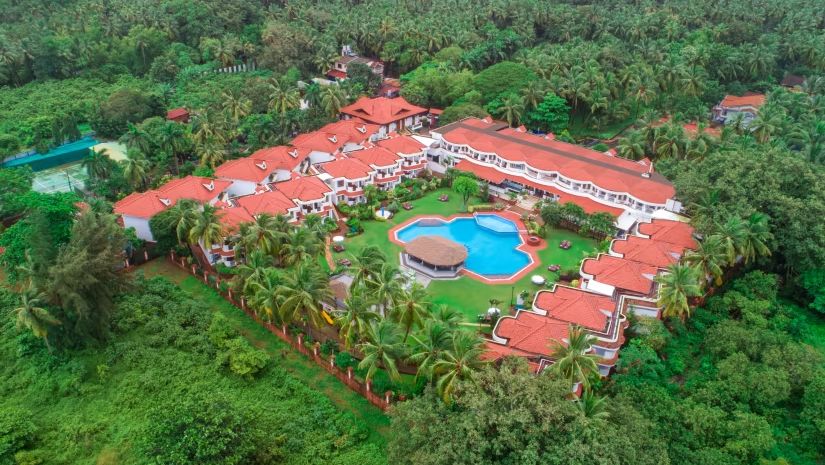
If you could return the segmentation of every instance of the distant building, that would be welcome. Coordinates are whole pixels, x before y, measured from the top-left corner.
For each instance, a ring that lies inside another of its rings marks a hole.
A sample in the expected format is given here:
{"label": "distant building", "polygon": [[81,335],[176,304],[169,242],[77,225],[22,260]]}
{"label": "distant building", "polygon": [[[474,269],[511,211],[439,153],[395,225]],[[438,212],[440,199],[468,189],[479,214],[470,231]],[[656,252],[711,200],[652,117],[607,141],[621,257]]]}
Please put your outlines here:
{"label": "distant building", "polygon": [[183,123],[188,123],[190,116],[189,111],[182,107],[181,107],[179,108],[175,108],[167,111],[166,118],[168,120]]}
{"label": "distant building", "polygon": [[760,107],[764,104],[766,98],[764,94],[752,94],[739,97],[728,95],[716,106],[713,109],[714,120],[720,123],[726,124],[731,121],[741,118],[743,126],[747,126],[757,115]]}
{"label": "distant building", "polygon": [[427,117],[428,109],[411,104],[402,97],[394,98],[379,97],[373,98],[362,97],[352,104],[341,109],[342,118],[346,120],[354,118],[379,126],[378,135],[382,137],[390,133],[406,129],[414,130],[420,128],[423,120]]}
{"label": "distant building", "polygon": [[364,64],[371,69],[373,73],[383,77],[384,69],[384,64],[380,60],[365,58],[359,56],[353,52],[350,46],[346,45],[342,47],[341,57],[336,60],[331,69],[327,72],[327,76],[336,80],[342,80],[347,79],[348,68],[351,64],[356,63]]}

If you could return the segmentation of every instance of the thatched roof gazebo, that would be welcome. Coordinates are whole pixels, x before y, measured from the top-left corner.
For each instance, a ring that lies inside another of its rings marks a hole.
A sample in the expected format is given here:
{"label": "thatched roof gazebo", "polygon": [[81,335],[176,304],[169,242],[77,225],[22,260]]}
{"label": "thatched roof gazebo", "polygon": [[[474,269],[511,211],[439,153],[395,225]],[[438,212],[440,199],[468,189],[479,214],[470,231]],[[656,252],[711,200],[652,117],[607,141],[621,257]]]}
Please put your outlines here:
{"label": "thatched roof gazebo", "polygon": [[408,265],[434,277],[442,277],[455,276],[467,258],[468,254],[467,249],[462,245],[440,236],[430,235],[426,236],[420,236],[407,243],[404,248],[404,257]]}

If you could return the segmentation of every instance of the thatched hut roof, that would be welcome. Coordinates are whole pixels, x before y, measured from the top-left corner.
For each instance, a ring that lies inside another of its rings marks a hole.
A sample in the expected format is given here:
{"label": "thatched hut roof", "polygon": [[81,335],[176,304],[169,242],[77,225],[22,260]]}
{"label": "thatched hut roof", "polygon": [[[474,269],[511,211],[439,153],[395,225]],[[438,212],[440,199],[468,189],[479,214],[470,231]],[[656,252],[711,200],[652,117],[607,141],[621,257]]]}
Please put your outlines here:
{"label": "thatched hut roof", "polygon": [[409,255],[417,258],[429,264],[437,266],[455,266],[464,262],[468,255],[466,248],[462,245],[440,236],[420,236],[408,242],[405,246],[405,252]]}

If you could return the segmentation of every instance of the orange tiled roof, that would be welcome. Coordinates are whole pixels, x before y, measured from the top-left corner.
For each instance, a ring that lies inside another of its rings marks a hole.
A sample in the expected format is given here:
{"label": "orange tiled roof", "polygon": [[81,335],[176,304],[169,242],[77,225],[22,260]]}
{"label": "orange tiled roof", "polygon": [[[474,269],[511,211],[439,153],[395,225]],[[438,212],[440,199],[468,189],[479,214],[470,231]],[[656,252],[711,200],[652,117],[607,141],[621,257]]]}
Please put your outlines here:
{"label": "orange tiled roof", "polygon": [[259,183],[265,181],[270,174],[277,169],[272,163],[265,160],[258,160],[247,157],[225,162],[216,168],[215,173],[215,177],[237,180],[244,180]]}
{"label": "orange tiled roof", "polygon": [[344,146],[351,138],[347,135],[330,133],[318,130],[308,133],[300,134],[292,140],[291,145],[303,150],[310,151],[315,151],[332,154],[336,152]]}
{"label": "orange tiled roof", "polygon": [[697,245],[696,241],[693,237],[693,228],[687,223],[671,220],[655,219],[648,223],[640,223],[638,229],[639,233],[655,241],[668,243],[687,249],[695,249]]}
{"label": "orange tiled roof", "polygon": [[182,199],[190,199],[204,204],[216,198],[231,185],[231,181],[218,180],[190,175],[186,177],[172,180],[159,188],[142,193],[134,193],[115,203],[114,210],[116,214],[132,216],[142,218],[151,218],[156,214],[172,206]]}
{"label": "orange tiled roof", "polygon": [[622,254],[622,258],[653,266],[660,268],[664,268],[678,261],[684,251],[683,247],[665,242],[644,238],[637,236],[629,236],[627,238],[613,241],[611,248],[615,253]]}
{"label": "orange tiled roof", "polygon": [[334,178],[355,179],[367,178],[372,171],[371,168],[359,160],[354,158],[343,158],[322,164],[320,168]]}
{"label": "orange tiled roof", "polygon": [[287,198],[305,202],[321,200],[332,190],[326,184],[315,176],[301,176],[285,181],[270,185],[274,190],[282,192]]}
{"label": "orange tiled roof", "polygon": [[764,94],[753,94],[751,95],[740,96],[726,95],[720,104],[720,106],[729,108],[736,107],[753,107],[758,109],[760,107],[764,104],[766,97]]}
{"label": "orange tiled roof", "polygon": [[340,136],[345,137],[350,141],[357,142],[364,142],[377,133],[380,128],[376,125],[367,123],[358,119],[352,119],[348,120],[342,120],[324,125],[319,131]]}
{"label": "orange tiled roof", "polygon": [[538,292],[534,302],[534,307],[547,312],[547,316],[558,320],[575,324],[596,331],[603,332],[607,330],[609,325],[609,316],[614,312],[616,305],[611,298],[579,289],[563,286],[556,286],[552,291],[544,290]]}
{"label": "orange tiled roof", "polygon": [[604,254],[600,254],[597,259],[588,258],[582,262],[582,271],[587,274],[592,275],[596,281],[613,286],[617,288],[649,296],[653,289],[653,279],[658,271],[656,267]]}
{"label": "orange tiled roof", "polygon": [[397,164],[400,158],[396,154],[391,151],[381,147],[372,147],[362,150],[355,151],[348,154],[349,157],[359,160],[369,166],[379,168],[388,167]]}
{"label": "orange tiled roof", "polygon": [[295,203],[282,192],[277,190],[257,194],[243,196],[235,199],[236,203],[250,214],[254,216],[266,213],[272,215],[287,214],[290,209],[296,208]]}
{"label": "orange tiled roof", "polygon": [[402,97],[392,98],[380,97],[374,98],[362,97],[352,104],[342,108],[341,113],[360,118],[367,122],[380,125],[386,125],[416,115],[426,113],[427,109],[409,103]]}
{"label": "orange tiled roof", "polygon": [[293,170],[301,164],[309,155],[309,150],[288,146],[275,146],[258,150],[246,158],[257,160],[266,161],[274,166],[274,169]]}
{"label": "orange tiled roof", "polygon": [[378,146],[383,147],[397,154],[414,154],[422,152],[424,145],[412,137],[404,135],[399,135],[395,134],[386,139],[382,139],[376,143]]}
{"label": "orange tiled roof", "polygon": [[245,209],[241,207],[227,207],[218,210],[217,215],[218,214],[220,222],[223,227],[223,234],[230,234],[238,231],[241,224],[246,223],[253,222],[254,220],[253,216]]}
{"label": "orange tiled roof", "polygon": [[561,342],[568,337],[568,322],[526,311],[519,311],[515,317],[502,317],[497,324],[495,330],[496,337],[507,339],[507,347],[518,352],[539,355],[551,355],[552,340]]}

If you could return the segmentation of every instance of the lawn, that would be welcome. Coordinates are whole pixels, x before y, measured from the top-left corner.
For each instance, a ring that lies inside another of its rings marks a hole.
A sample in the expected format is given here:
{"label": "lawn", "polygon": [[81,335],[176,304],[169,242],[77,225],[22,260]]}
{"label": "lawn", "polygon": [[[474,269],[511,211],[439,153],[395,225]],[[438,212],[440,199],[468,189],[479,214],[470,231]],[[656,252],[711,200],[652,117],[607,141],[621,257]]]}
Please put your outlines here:
{"label": "lawn", "polygon": [[226,315],[239,331],[256,346],[263,349],[278,360],[278,365],[308,386],[323,393],[340,409],[351,413],[368,426],[371,432],[370,441],[383,446],[386,440],[385,435],[389,425],[388,417],[358,394],[352,391],[337,379],[291,348],[242,312],[227,302],[210,287],[205,285],[199,280],[163,259],[155,259],[138,268],[148,277],[161,276],[173,282],[214,311],[219,311]]}
{"label": "lawn", "polygon": [[[484,312],[489,306],[489,301],[494,298],[503,302],[505,307],[511,300],[511,295],[526,290],[532,293],[539,289],[529,281],[533,274],[541,274],[550,280],[553,274],[545,271],[548,265],[557,264],[566,269],[578,266],[584,254],[596,248],[597,244],[593,239],[585,238],[568,230],[552,229],[547,236],[548,246],[539,253],[541,265],[532,272],[514,284],[491,285],[472,278],[463,276],[455,280],[431,281],[428,290],[437,304],[446,304],[459,310],[465,317],[468,323],[475,323],[478,315]],[[393,263],[398,263],[401,248],[389,240],[389,229],[417,215],[432,214],[446,216],[461,212],[463,208],[460,196],[446,189],[441,189],[411,203],[415,206],[411,211],[402,210],[388,221],[371,221],[363,223],[364,233],[344,240],[346,251],[342,254],[333,254],[336,258],[349,254],[356,254],[367,245],[375,245],[382,248]],[[573,246],[567,250],[559,249],[558,244],[563,240],[570,240]],[[446,192],[450,198],[448,202],[440,202],[437,197]],[[481,203],[476,199],[472,199],[470,204]]]}

